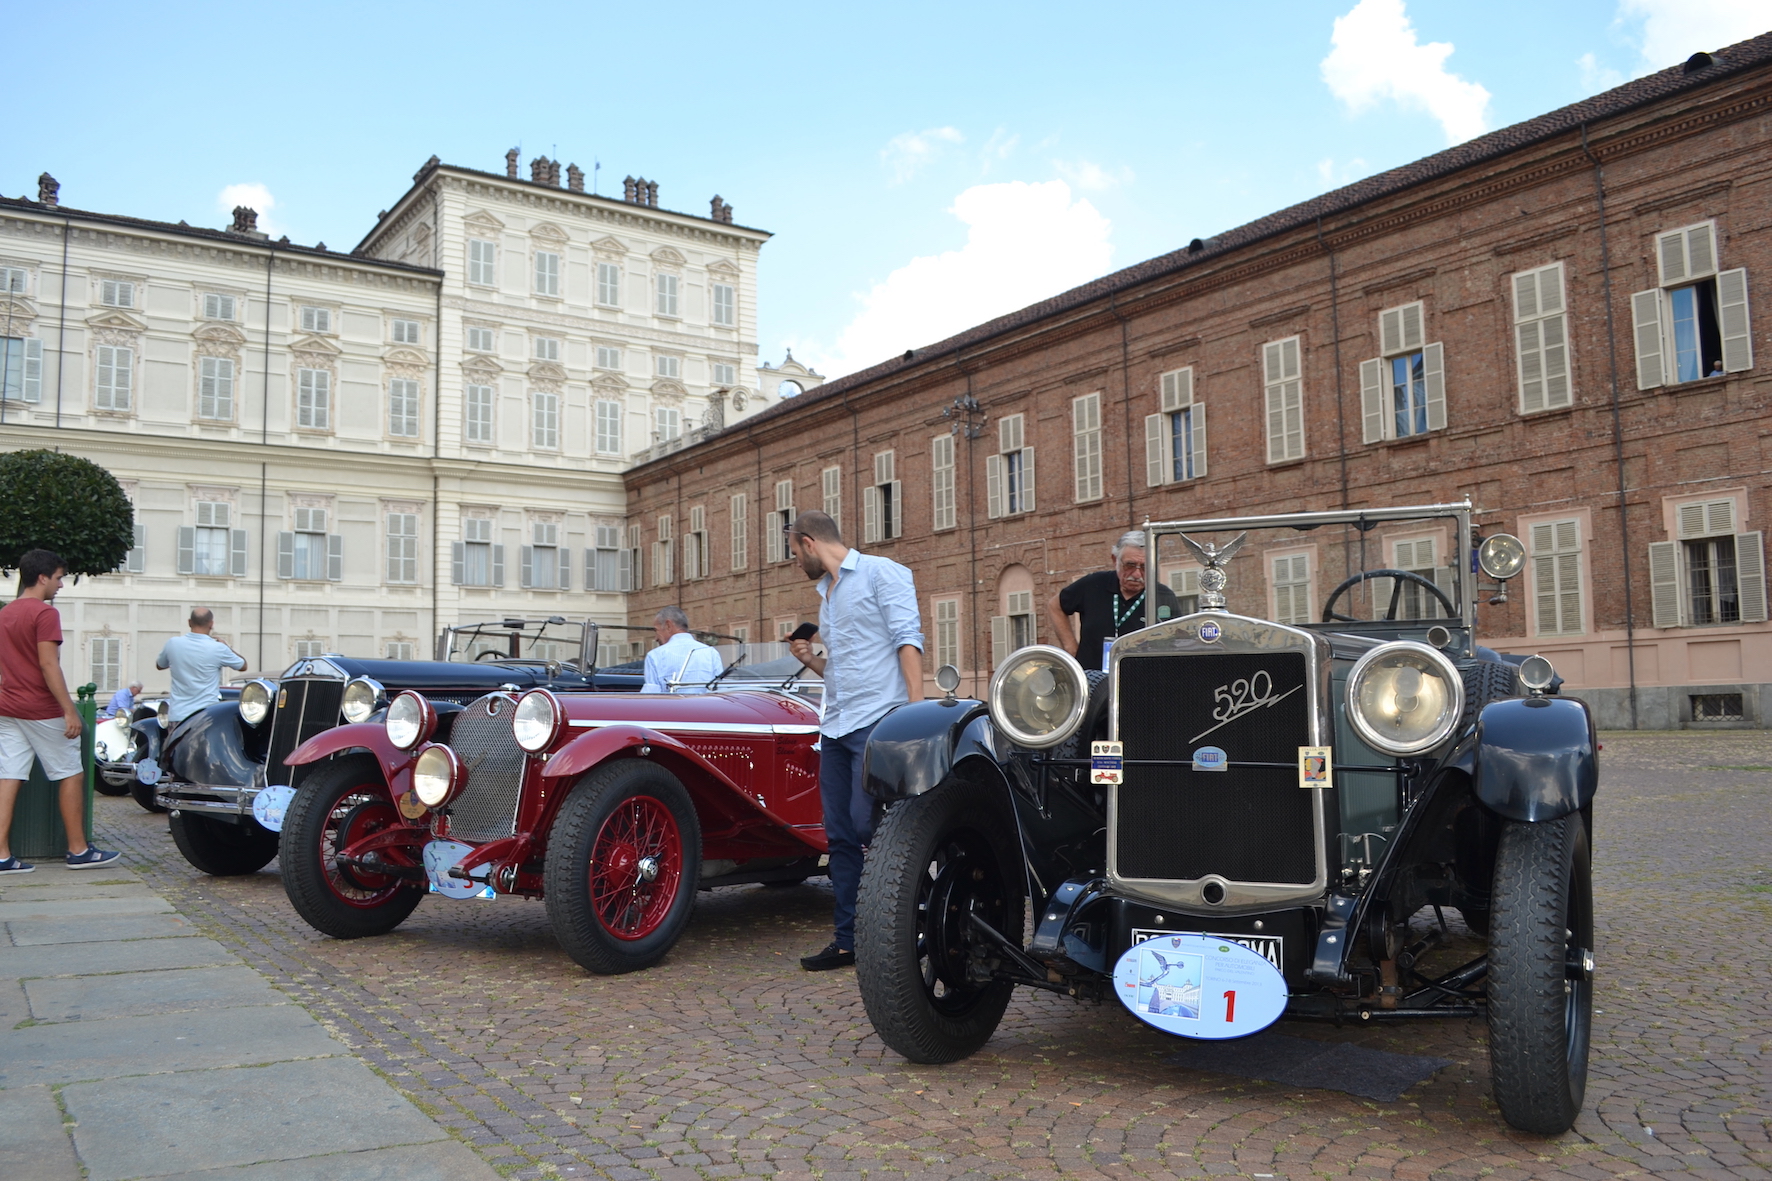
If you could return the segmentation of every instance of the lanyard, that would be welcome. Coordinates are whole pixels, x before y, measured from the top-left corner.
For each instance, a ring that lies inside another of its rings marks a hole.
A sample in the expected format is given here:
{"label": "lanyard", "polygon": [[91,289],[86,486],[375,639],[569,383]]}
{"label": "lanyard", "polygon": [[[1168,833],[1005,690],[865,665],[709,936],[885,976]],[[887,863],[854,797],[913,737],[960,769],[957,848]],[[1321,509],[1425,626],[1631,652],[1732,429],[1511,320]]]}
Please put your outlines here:
{"label": "lanyard", "polygon": [[[1114,621],[1114,635],[1119,636],[1124,623],[1133,618],[1144,597],[1142,590],[1139,595],[1130,600],[1125,600],[1123,596],[1113,602],[1112,610]],[[1127,608],[1123,615],[1120,609],[1123,602]]]}

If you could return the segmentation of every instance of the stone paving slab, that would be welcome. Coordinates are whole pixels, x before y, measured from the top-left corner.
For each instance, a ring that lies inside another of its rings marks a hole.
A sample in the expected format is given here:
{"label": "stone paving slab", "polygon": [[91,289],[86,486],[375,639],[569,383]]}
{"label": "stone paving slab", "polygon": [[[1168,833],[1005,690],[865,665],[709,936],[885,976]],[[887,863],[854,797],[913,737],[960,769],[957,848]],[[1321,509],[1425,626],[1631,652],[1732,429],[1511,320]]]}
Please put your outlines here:
{"label": "stone paving slab", "polygon": [[238,959],[217,941],[191,933],[184,937],[51,944],[6,948],[0,954],[0,978],[73,976],[238,963]]}
{"label": "stone paving slab", "polygon": [[336,1154],[169,1175],[163,1181],[494,1181],[499,1175],[466,1146],[454,1140],[441,1140],[423,1144]]}
{"label": "stone paving slab", "polygon": [[31,1086],[0,1090],[0,1177],[24,1181],[79,1181],[81,1173],[60,1112],[50,1088],[46,1086]]}
{"label": "stone paving slab", "polygon": [[125,916],[112,918],[86,916],[55,919],[22,919],[5,922],[4,926],[13,944],[20,947],[50,944],[164,938],[199,933],[187,918],[175,913]]}
{"label": "stone paving slab", "polygon": [[446,1138],[446,1134],[365,1066],[351,1058],[328,1058],[233,1070],[208,1070],[81,1083],[62,1088],[61,1097],[76,1125],[74,1143],[92,1181],[115,1181],[306,1157],[422,1143]]}
{"label": "stone paving slab", "polygon": [[30,1020],[30,1008],[28,999],[21,982],[14,980],[0,980],[0,1031],[13,1029],[19,1022]]}
{"label": "stone paving slab", "polygon": [[87,898],[119,898],[138,897],[152,892],[149,886],[138,879],[126,881],[103,879],[89,884],[79,881],[77,875],[69,874],[67,881],[52,878],[38,883],[33,874],[23,879],[11,879],[6,886],[0,889],[0,903],[60,899]]}
{"label": "stone paving slab", "polygon": [[244,1065],[304,1057],[321,1057],[340,1053],[345,1049],[301,1008],[286,1004],[35,1025],[0,1033],[0,1087],[53,1084],[126,1075]]}
{"label": "stone paving slab", "polygon": [[72,897],[36,898],[15,896],[0,902],[0,922],[10,923],[29,920],[96,917],[105,918],[166,913],[175,909],[162,898],[146,892],[126,897]]}
{"label": "stone paving slab", "polygon": [[24,988],[30,1002],[30,1017],[45,1023],[103,1019],[207,1009],[288,1004],[288,998],[271,987],[260,974],[238,963],[230,965],[25,981]]}

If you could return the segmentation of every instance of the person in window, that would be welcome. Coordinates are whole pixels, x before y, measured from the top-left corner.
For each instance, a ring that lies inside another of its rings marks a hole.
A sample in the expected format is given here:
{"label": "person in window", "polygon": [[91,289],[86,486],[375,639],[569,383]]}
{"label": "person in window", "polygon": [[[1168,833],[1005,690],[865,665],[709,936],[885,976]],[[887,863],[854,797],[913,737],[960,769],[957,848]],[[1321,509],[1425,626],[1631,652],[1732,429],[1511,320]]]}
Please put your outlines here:
{"label": "person in window", "polygon": [[128,686],[115,692],[99,715],[100,719],[118,716],[128,717],[133,710],[136,697],[141,693],[143,686],[141,682],[131,682]]}
{"label": "person in window", "polygon": [[707,684],[723,670],[723,664],[715,649],[696,640],[690,632],[688,618],[680,607],[669,605],[660,610],[655,617],[653,628],[660,644],[645,657],[643,692],[691,694],[707,692]]}
{"label": "person in window", "polygon": [[[1085,671],[1104,669],[1106,653],[1115,638],[1145,627],[1146,606],[1146,537],[1142,529],[1125,532],[1111,549],[1114,568],[1089,574],[1069,584],[1048,600],[1047,609],[1057,645],[1076,656]],[[1157,619],[1175,618],[1181,613],[1179,599],[1167,585],[1157,584]],[[1072,633],[1069,616],[1081,616],[1079,634]]]}
{"label": "person in window", "polygon": [[1719,358],[1714,360],[1708,376],[1724,376],[1725,372],[1722,360]]}
{"label": "person in window", "polygon": [[214,623],[212,610],[198,606],[190,612],[188,633],[168,639],[157,659],[156,669],[170,670],[169,719],[174,728],[183,720],[219,699],[222,668],[244,671],[248,665],[245,658],[211,635]]}

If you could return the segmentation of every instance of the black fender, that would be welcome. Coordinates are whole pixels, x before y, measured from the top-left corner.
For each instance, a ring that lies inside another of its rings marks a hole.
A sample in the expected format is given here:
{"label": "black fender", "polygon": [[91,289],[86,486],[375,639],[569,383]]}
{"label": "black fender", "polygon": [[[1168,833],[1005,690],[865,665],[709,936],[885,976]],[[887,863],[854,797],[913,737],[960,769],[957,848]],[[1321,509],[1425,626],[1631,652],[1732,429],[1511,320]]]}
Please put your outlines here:
{"label": "black fender", "polygon": [[157,761],[160,757],[163,744],[166,736],[156,716],[149,715],[131,723],[131,729],[142,736],[143,746],[138,748],[139,757],[150,758]]}
{"label": "black fender", "polygon": [[176,780],[199,785],[235,787],[253,787],[261,764],[249,754],[237,703],[217,702],[198,711],[177,724],[164,744],[170,756],[171,766],[166,768]]}
{"label": "black fender", "polygon": [[993,747],[994,734],[984,702],[971,699],[942,699],[902,704],[883,716],[870,734],[863,756],[863,785],[868,794],[880,803],[891,803],[924,794],[939,785],[958,763],[976,754],[985,756],[994,767],[1002,762]]}
{"label": "black fender", "polygon": [[1587,807],[1596,793],[1598,775],[1595,738],[1591,716],[1584,701],[1568,697],[1537,697],[1496,701],[1484,707],[1479,717],[1474,755],[1474,790],[1479,802],[1497,814],[1513,821],[1534,822],[1553,820]]}

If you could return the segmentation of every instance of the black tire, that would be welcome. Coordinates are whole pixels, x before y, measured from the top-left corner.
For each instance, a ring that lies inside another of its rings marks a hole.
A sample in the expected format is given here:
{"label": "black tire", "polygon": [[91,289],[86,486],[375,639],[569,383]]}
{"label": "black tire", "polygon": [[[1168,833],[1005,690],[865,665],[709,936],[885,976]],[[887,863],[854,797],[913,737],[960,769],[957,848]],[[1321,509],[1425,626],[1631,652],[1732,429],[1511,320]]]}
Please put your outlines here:
{"label": "black tire", "polygon": [[1461,732],[1476,721],[1483,707],[1494,701],[1520,696],[1517,667],[1512,664],[1483,660],[1462,669],[1465,703],[1460,725]]}
{"label": "black tire", "polygon": [[932,1064],[954,1061],[976,1052],[992,1037],[1007,1007],[1014,984],[984,975],[982,960],[995,960],[986,937],[979,935],[965,917],[974,913],[1006,938],[1021,940],[1025,900],[1022,874],[1009,834],[1016,832],[1013,820],[988,784],[952,778],[927,794],[892,806],[876,830],[860,882],[856,930],[857,977],[867,1014],[885,1044],[913,1062]]}
{"label": "black tire", "polygon": [[169,817],[169,828],[176,845],[189,863],[201,872],[213,876],[238,876],[256,873],[277,856],[280,836],[265,829],[249,818],[237,824],[192,813],[182,809]]}
{"label": "black tire", "polygon": [[699,882],[701,859],[701,832],[693,801],[679,780],[665,768],[643,759],[622,759],[590,771],[574,786],[549,834],[544,874],[544,894],[549,917],[562,948],[582,967],[602,976],[651,968],[671,950],[691,915]]}
{"label": "black tire", "polygon": [[114,797],[123,797],[131,794],[131,785],[135,782],[132,774],[127,778],[115,783],[110,782],[101,768],[94,773],[94,790],[99,794]]}
{"label": "black tire", "polygon": [[1508,822],[1503,830],[1497,857],[1488,960],[1488,1014],[1493,1095],[1506,1121],[1517,1129],[1544,1135],[1558,1135],[1570,1129],[1583,1104],[1591,1033],[1593,978],[1585,966],[1594,944],[1590,850],[1583,817],[1572,815],[1538,823]]}
{"label": "black tire", "polygon": [[154,796],[158,786],[143,784],[138,780],[129,785],[128,792],[140,806],[150,813],[160,813],[167,812],[167,808],[157,803]]}
{"label": "black tire", "polygon": [[[370,755],[351,755],[314,768],[289,804],[282,829],[281,868],[284,889],[296,911],[315,929],[334,938],[347,939],[384,934],[399,925],[424,897],[422,885],[336,863],[337,852],[356,838],[400,821],[378,762]],[[420,863],[420,851],[412,850],[413,865]]]}

